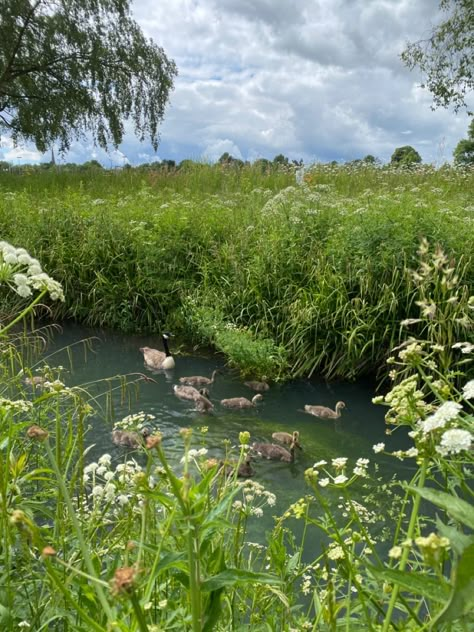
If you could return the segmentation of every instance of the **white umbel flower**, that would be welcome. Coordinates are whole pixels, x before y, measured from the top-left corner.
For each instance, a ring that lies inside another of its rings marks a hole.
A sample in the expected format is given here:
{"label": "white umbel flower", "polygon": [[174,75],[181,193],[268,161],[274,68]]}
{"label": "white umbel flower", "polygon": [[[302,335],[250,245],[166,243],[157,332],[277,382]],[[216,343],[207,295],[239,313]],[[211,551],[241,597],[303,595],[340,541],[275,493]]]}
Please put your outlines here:
{"label": "white umbel flower", "polygon": [[474,399],[474,380],[470,380],[464,385],[462,393],[463,393],[463,398],[467,400],[470,399]]}
{"label": "white umbel flower", "polygon": [[446,423],[456,418],[462,409],[462,406],[458,403],[447,401],[442,404],[434,413],[421,422],[420,428],[425,434],[433,430],[444,427]]}
{"label": "white umbel flower", "polygon": [[440,445],[436,447],[438,453],[444,456],[450,454],[458,454],[462,451],[470,449],[472,442],[472,436],[470,432],[465,430],[453,428],[444,432],[441,438]]}

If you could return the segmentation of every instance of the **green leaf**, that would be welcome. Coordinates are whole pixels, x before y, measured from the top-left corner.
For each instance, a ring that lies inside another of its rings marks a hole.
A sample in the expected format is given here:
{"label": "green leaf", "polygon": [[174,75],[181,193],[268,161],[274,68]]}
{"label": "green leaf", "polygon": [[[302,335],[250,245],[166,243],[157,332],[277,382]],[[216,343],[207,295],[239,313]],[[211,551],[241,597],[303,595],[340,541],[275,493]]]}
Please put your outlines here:
{"label": "green leaf", "polygon": [[423,498],[442,508],[451,516],[463,524],[474,530],[474,507],[465,501],[457,497],[450,494],[429,488],[421,488],[407,487],[411,492],[419,494]]}
{"label": "green leaf", "polygon": [[469,536],[464,534],[457,528],[453,526],[445,525],[437,515],[436,522],[437,527],[440,535],[449,539],[451,547],[458,555],[461,555],[468,546],[474,543],[474,536]]}
{"label": "green leaf", "polygon": [[425,597],[438,602],[445,602],[449,594],[447,586],[445,587],[436,579],[424,575],[406,572],[395,569],[381,569],[371,566],[369,568],[376,578],[381,579],[388,582],[397,584],[403,589],[416,594],[420,594]]}
{"label": "green leaf", "polygon": [[208,592],[220,589],[220,588],[234,586],[235,584],[256,583],[272,585],[281,584],[282,582],[277,576],[265,573],[259,573],[236,569],[228,569],[202,582],[202,590]]}
{"label": "green leaf", "polygon": [[474,544],[471,544],[463,553],[459,559],[457,566],[453,573],[454,579],[452,592],[448,603],[446,607],[434,621],[432,625],[449,622],[466,615],[474,608]]}

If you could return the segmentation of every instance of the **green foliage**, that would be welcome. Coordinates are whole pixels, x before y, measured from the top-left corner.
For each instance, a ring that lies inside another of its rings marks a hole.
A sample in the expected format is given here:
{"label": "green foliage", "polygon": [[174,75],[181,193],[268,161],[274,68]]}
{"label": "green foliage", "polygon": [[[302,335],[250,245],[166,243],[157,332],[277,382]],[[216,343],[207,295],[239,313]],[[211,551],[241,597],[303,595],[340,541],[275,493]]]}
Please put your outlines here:
{"label": "green foliage", "polygon": [[0,129],[8,129],[15,142],[32,140],[40,151],[45,151],[57,141],[62,151],[69,149],[72,140],[87,131],[91,133],[95,142],[104,148],[111,144],[118,147],[123,137],[125,119],[133,121],[135,132],[140,139],[148,138],[156,149],[158,142],[158,127],[162,120],[176,72],[175,65],[156,44],[146,39],[137,24],[129,16],[130,0],[46,0],[39,2],[28,0],[12,0],[2,3],[2,19],[0,23]]}
{"label": "green foliage", "polygon": [[454,150],[453,155],[455,164],[460,165],[474,165],[474,118],[469,125],[468,134],[468,139],[464,139],[459,142]]}
{"label": "green foliage", "polygon": [[421,157],[417,151],[413,147],[409,146],[405,146],[396,148],[391,157],[391,164],[398,166],[408,166],[421,163],[422,161]]}
{"label": "green foliage", "polygon": [[[37,357],[37,345],[44,342],[44,332],[12,335],[11,323],[24,321],[35,298],[0,329],[0,572],[2,579],[0,614],[1,630],[106,631],[190,630],[197,632],[240,630],[389,630],[450,632],[471,629],[474,624],[474,494],[471,486],[473,458],[474,379],[457,388],[455,379],[464,366],[454,360],[448,371],[442,368],[440,339],[466,355],[473,355],[466,341],[449,340],[449,300],[438,302],[437,309],[444,312],[444,333],[430,326],[431,315],[422,307],[418,326],[424,337],[412,337],[410,344],[394,349],[390,361],[393,389],[375,400],[388,408],[386,419],[389,433],[407,426],[413,446],[385,455],[411,462],[409,483],[382,480],[376,473],[377,465],[362,457],[353,464],[345,457],[319,461],[304,472],[309,491],[278,516],[268,534],[257,534],[252,521],[266,511],[275,512],[276,496],[255,480],[237,481],[238,468],[249,453],[250,433],[240,432],[237,458],[229,474],[216,459],[208,459],[197,432],[184,427],[172,445],[173,462],[157,430],[149,438],[139,457],[114,465],[111,455],[102,455],[97,462],[87,462],[87,423],[97,400],[82,387],[67,387],[61,380],[61,369],[42,365],[43,382],[26,384],[24,378],[32,373],[28,358]],[[431,252],[422,244],[417,271],[426,271],[425,287],[433,287],[434,265],[455,297],[457,288],[439,251]],[[15,275],[15,266],[32,264],[13,260],[12,250],[2,245],[2,270],[13,291],[24,285]],[[116,422],[116,427],[131,428],[147,421],[140,411]],[[206,327],[219,333],[220,314],[208,309]],[[420,504],[422,498],[436,507],[437,518]],[[225,441],[224,464],[233,456]],[[315,535],[324,537],[315,553]],[[414,276],[407,268],[401,276]],[[386,451],[381,443],[373,451]]]}
{"label": "green foliage", "polygon": [[440,8],[448,13],[447,18],[433,29],[429,38],[415,43],[410,43],[401,55],[402,60],[410,69],[419,68],[425,77],[423,87],[427,87],[432,94],[435,106],[447,107],[452,105],[455,111],[468,106],[468,97],[474,86],[474,75],[472,59],[472,53],[474,45],[474,6],[471,0],[441,0],[439,4]]}
{"label": "green foliage", "polygon": [[[399,325],[406,318],[419,318],[417,287],[412,277],[403,274],[403,267],[416,268],[420,236],[425,236],[433,246],[438,243],[457,269],[460,287],[470,294],[474,279],[471,244],[474,240],[474,225],[470,221],[474,182],[471,171],[424,166],[408,170],[365,166],[315,166],[305,171],[305,184],[295,187],[294,169],[261,172],[259,166],[234,169],[198,163],[171,172],[134,169],[123,171],[91,170],[81,173],[65,171],[6,173],[0,177],[0,220],[5,238],[25,245],[65,287],[66,303],[53,305],[53,317],[74,319],[87,325],[112,327],[125,332],[156,332],[165,327],[195,344],[217,344],[215,333],[206,324],[209,318],[222,332],[237,331],[235,345],[226,340],[225,353],[235,350],[229,362],[251,362],[238,367],[243,373],[301,376],[354,377],[381,369],[390,348],[404,341],[411,331]],[[249,349],[262,340],[273,341],[261,358]],[[444,301],[441,279],[425,289]],[[462,317],[452,302],[452,317]],[[453,335],[460,330],[451,318]],[[442,327],[435,317],[431,327]],[[466,331],[466,340],[472,340],[472,332]]]}

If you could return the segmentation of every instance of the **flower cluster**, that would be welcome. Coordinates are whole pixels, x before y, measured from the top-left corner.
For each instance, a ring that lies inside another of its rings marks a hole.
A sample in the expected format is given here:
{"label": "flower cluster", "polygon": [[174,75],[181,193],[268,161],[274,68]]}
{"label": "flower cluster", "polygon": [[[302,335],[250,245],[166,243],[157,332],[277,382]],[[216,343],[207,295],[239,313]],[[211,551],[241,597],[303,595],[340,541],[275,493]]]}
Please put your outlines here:
{"label": "flower cluster", "polygon": [[49,294],[52,300],[59,300],[64,301],[64,293],[61,285],[56,281],[43,272],[40,264],[37,260],[31,257],[25,249],[21,248],[16,248],[7,242],[0,240],[0,284],[5,283],[19,295],[24,298],[30,297],[34,290],[42,291],[46,290]]}
{"label": "flower cluster", "polygon": [[265,505],[270,506],[274,506],[276,501],[276,496],[272,493],[264,489],[264,487],[259,483],[250,479],[243,482],[239,483],[242,494],[242,500],[235,500],[232,506],[235,510],[248,516],[253,515],[260,518],[263,514],[263,508]]}
{"label": "flower cluster", "polygon": [[[334,471],[329,473],[325,466],[329,465],[326,460],[321,460],[315,463],[312,469],[307,470],[306,475],[309,479],[319,478],[318,482],[320,487],[348,485],[360,477],[367,477],[368,466],[370,461],[366,458],[358,458],[350,474],[346,469],[348,458],[346,457],[332,458],[331,465]],[[319,477],[322,470],[326,475],[323,479]]]}
{"label": "flower cluster", "polygon": [[119,430],[134,431],[138,432],[142,430],[147,427],[148,423],[154,420],[155,416],[151,414],[140,411],[140,412],[129,415],[118,421],[114,423],[114,430],[118,429]]}

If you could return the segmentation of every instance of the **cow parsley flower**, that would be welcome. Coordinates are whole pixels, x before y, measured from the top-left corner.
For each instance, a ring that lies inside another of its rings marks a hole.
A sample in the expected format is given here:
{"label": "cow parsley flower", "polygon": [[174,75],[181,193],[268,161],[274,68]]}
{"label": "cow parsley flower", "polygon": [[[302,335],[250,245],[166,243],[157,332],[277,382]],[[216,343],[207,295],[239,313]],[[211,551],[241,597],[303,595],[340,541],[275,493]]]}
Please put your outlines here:
{"label": "cow parsley flower", "polygon": [[458,403],[447,401],[442,404],[434,413],[421,422],[420,427],[422,431],[426,434],[431,431],[439,428],[443,428],[446,424],[448,422],[456,418],[462,409],[462,406]]}
{"label": "cow parsley flower", "polygon": [[474,399],[474,380],[470,380],[464,385],[462,393],[463,393],[463,398],[467,400],[470,399]]}
{"label": "cow parsley flower", "polygon": [[373,449],[374,453],[378,453],[383,452],[385,448],[385,444],[383,442],[373,445]]}
{"label": "cow parsley flower", "polygon": [[440,445],[436,447],[438,453],[444,456],[450,454],[457,454],[464,450],[469,450],[472,443],[472,436],[470,432],[465,430],[453,428],[444,432],[441,438]]}

